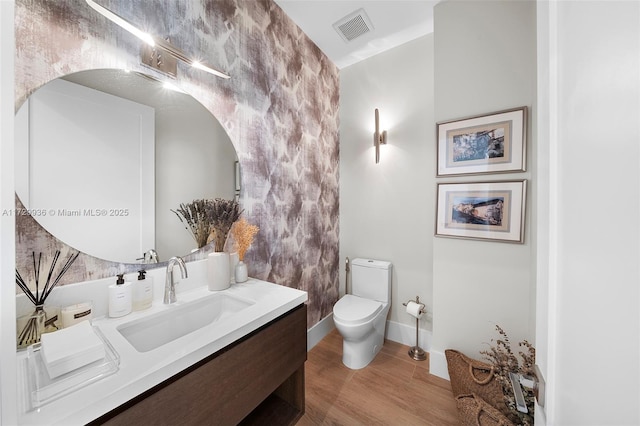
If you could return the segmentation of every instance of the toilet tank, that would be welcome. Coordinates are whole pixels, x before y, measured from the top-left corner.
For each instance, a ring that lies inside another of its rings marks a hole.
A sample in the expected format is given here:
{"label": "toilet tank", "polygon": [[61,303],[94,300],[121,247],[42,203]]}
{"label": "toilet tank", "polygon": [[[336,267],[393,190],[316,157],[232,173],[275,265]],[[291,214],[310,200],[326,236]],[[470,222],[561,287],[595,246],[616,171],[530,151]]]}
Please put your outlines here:
{"label": "toilet tank", "polygon": [[391,281],[392,263],[385,261],[358,258],[351,261],[351,293],[356,296],[388,303],[391,298]]}

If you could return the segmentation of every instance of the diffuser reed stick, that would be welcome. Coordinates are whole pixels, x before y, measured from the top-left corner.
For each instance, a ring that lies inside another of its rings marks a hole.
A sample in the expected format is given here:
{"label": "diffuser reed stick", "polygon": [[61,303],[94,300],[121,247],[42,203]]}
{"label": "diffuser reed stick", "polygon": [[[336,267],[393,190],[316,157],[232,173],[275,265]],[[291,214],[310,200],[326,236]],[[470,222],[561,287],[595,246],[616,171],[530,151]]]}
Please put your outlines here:
{"label": "diffuser reed stick", "polygon": [[17,269],[16,270],[16,283],[31,302],[35,305],[36,309],[34,313],[28,320],[22,331],[18,334],[18,347],[23,347],[38,342],[44,328],[45,317],[44,304],[52,290],[56,287],[60,280],[69,269],[78,256],[79,252],[70,255],[56,276],[55,271],[60,255],[60,250],[56,250],[50,265],[46,281],[40,290],[40,269],[42,265],[42,252],[37,257],[37,263],[35,252],[32,252],[34,274],[35,294],[29,287]]}

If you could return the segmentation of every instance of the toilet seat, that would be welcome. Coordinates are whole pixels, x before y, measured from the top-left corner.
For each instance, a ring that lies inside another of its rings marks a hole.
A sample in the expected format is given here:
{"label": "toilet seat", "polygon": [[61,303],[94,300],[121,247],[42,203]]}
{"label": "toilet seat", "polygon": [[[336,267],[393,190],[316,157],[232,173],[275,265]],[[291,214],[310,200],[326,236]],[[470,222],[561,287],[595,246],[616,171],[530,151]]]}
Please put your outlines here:
{"label": "toilet seat", "polygon": [[375,317],[383,308],[383,303],[380,302],[351,295],[345,295],[335,304],[333,309],[334,317],[344,324],[353,324],[364,323]]}

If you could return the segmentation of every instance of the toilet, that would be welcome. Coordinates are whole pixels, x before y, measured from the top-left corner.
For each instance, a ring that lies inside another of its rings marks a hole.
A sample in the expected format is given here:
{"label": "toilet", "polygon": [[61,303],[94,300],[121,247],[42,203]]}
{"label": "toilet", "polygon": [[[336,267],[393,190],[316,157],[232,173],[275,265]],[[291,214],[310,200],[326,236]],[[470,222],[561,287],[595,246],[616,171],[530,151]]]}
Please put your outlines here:
{"label": "toilet", "polygon": [[336,328],[343,337],[343,364],[351,369],[361,369],[368,365],[374,358],[383,346],[387,315],[390,309],[391,293],[391,274],[392,266],[390,262],[365,259],[354,259],[351,263],[351,294],[344,295],[333,307],[333,317]]}

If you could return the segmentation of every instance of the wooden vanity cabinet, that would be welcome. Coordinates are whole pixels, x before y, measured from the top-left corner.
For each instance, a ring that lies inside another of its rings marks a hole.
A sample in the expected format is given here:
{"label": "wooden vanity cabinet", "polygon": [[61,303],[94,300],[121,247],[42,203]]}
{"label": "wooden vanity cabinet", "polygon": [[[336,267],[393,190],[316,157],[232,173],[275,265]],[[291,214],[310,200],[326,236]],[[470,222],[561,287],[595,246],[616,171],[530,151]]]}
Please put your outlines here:
{"label": "wooden vanity cabinet", "polygon": [[304,365],[306,358],[307,307],[303,304],[230,345],[92,422],[92,424],[121,425],[250,425],[255,424],[284,425],[295,424],[304,413],[305,405]]}

